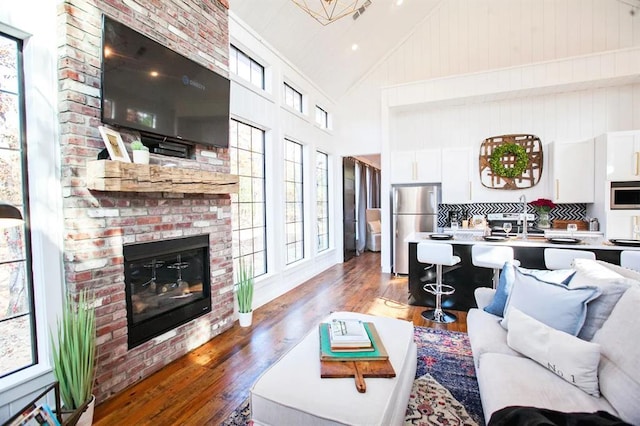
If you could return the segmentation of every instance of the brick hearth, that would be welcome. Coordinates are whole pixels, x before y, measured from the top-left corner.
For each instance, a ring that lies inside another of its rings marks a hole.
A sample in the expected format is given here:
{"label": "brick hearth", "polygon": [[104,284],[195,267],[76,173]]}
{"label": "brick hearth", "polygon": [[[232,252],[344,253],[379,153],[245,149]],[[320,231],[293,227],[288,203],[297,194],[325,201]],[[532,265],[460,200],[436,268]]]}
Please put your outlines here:
{"label": "brick hearth", "polygon": [[[70,0],[59,5],[59,68],[61,153],[64,199],[65,259],[65,277],[68,291],[75,292],[86,287],[95,292],[98,318],[98,371],[95,393],[99,402],[144,378],[230,327],[233,319],[230,195],[117,192],[90,191],[86,186],[86,161],[95,159],[104,145],[98,131],[100,123],[100,78],[101,14],[105,14],[222,74],[227,76],[228,56],[228,2],[224,0],[205,0],[197,2],[139,0],[133,1],[106,1]],[[127,330],[122,245],[128,243],[158,240],[200,234],[210,234],[212,312],[131,350],[127,350]],[[179,166],[224,173],[229,173],[228,151],[224,149],[209,149],[203,154],[202,147],[196,146],[196,160],[180,160],[154,156],[155,162],[171,161]],[[126,143],[135,136],[122,131]]]}

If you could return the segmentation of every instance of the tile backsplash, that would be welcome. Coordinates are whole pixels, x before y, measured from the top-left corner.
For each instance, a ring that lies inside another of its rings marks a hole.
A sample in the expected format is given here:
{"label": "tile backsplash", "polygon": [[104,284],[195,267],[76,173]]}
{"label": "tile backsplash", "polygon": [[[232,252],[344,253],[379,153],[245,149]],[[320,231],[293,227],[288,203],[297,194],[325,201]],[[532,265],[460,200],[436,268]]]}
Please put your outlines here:
{"label": "tile backsplash", "polygon": [[[490,213],[516,213],[521,212],[522,204],[518,203],[474,203],[472,204],[440,204],[438,210],[438,227],[444,227],[449,225],[448,218],[450,211],[461,211],[464,217],[481,214],[486,215]],[[550,219],[579,220],[585,220],[586,212],[586,204],[581,203],[575,204],[557,204],[555,208],[550,211]],[[535,213],[534,208],[528,204],[527,209],[528,213]]]}

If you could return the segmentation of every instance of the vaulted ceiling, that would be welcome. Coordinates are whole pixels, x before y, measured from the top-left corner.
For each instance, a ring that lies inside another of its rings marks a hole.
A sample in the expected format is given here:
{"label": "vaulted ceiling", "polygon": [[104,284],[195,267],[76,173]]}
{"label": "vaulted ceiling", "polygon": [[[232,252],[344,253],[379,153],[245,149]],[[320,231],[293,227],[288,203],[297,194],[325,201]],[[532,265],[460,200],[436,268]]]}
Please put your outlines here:
{"label": "vaulted ceiling", "polygon": [[[329,98],[337,101],[373,67],[408,36],[417,24],[425,18],[441,0],[374,0],[357,19],[347,16],[324,27],[289,0],[230,0],[230,9],[236,15],[315,83]],[[324,0],[306,0],[311,3]],[[355,44],[359,47],[355,50],[351,47]]]}

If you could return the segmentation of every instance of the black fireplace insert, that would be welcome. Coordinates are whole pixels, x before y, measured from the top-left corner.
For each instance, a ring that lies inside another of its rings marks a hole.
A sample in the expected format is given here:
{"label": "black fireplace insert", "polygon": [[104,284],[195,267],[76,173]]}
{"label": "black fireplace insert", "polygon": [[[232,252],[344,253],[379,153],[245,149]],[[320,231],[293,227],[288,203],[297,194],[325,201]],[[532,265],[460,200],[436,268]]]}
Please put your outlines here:
{"label": "black fireplace insert", "polygon": [[209,247],[209,234],[190,237],[126,245],[122,247],[125,263],[125,275],[128,328],[128,345],[130,349],[174,328],[211,311]]}

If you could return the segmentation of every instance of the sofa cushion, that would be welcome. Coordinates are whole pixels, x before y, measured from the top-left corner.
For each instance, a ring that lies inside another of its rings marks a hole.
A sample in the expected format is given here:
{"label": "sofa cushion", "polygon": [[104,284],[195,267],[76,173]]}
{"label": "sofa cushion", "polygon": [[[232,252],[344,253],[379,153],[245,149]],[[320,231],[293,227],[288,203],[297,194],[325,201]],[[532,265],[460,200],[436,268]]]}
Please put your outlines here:
{"label": "sofa cushion", "polygon": [[600,357],[600,345],[593,343],[587,342],[564,332],[558,331],[523,313],[515,308],[510,308],[509,313],[509,329],[507,337],[507,342],[510,347],[537,362],[565,380],[591,395],[599,397],[598,376],[598,368]]}
{"label": "sofa cushion", "polygon": [[481,355],[489,352],[505,354],[518,357],[523,357],[520,353],[510,348],[507,344],[507,332],[500,324],[501,317],[496,316],[479,309],[469,309],[467,316],[467,330],[473,354],[476,369],[481,368],[480,363]]}
{"label": "sofa cushion", "polygon": [[491,288],[485,287],[479,287],[474,290],[474,297],[478,308],[484,310],[484,308],[490,304],[494,298],[497,290]]}
{"label": "sofa cushion", "polygon": [[566,284],[571,278],[575,271],[571,269],[549,270],[541,270],[521,268],[516,266],[511,262],[506,262],[501,272],[499,283],[496,289],[496,293],[491,303],[484,308],[485,311],[494,315],[503,316],[507,299],[513,285],[515,278],[515,271],[516,269],[524,273],[535,276],[542,280],[559,284]]}
{"label": "sofa cushion", "polygon": [[592,341],[601,345],[601,359],[599,371],[600,389],[602,395],[608,399],[611,404],[618,412],[620,417],[627,422],[640,425],[640,406],[638,397],[640,393],[640,317],[637,312],[640,306],[640,288],[633,286],[624,293],[601,328],[596,333]]}
{"label": "sofa cushion", "polygon": [[485,419],[489,419],[492,413],[507,406],[517,405],[524,406],[533,406],[567,412],[593,412],[601,410],[607,411],[615,415],[619,415],[604,397],[598,398],[581,391],[534,361],[523,357],[517,357],[496,353],[486,353],[481,356],[480,362],[482,367],[478,372],[478,381]]}
{"label": "sofa cushion", "polygon": [[508,330],[508,311],[510,307],[514,307],[549,326],[572,335],[576,336],[582,327],[586,317],[587,303],[596,298],[600,293],[600,289],[593,287],[585,287],[570,289],[566,286],[547,282],[540,280],[534,276],[522,273],[516,267],[515,277],[505,310],[505,318],[501,321],[501,325]]}
{"label": "sofa cushion", "polygon": [[586,286],[594,286],[599,288],[601,292],[600,296],[588,304],[587,309],[587,315],[583,327],[577,336],[585,340],[591,340],[596,332],[602,325],[609,316],[615,305],[629,287],[633,285],[640,285],[640,282],[627,278],[621,275],[597,261],[586,259],[576,259],[574,263],[576,272],[569,285],[570,288],[576,288]]}
{"label": "sofa cushion", "polygon": [[636,281],[640,281],[640,272],[627,268],[600,260],[596,260],[597,263],[623,276],[623,277],[632,279]]}

